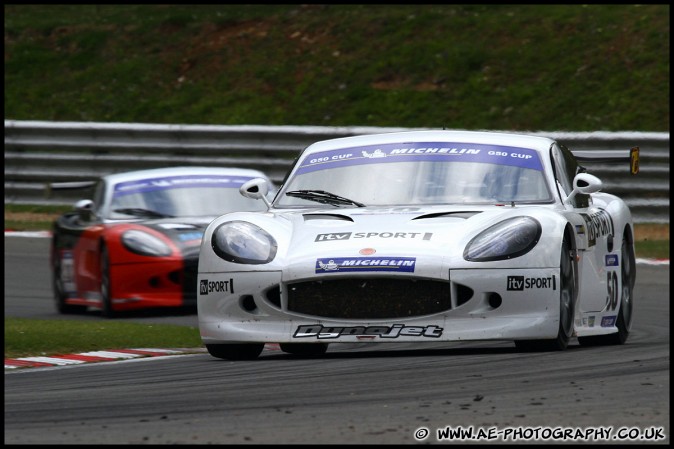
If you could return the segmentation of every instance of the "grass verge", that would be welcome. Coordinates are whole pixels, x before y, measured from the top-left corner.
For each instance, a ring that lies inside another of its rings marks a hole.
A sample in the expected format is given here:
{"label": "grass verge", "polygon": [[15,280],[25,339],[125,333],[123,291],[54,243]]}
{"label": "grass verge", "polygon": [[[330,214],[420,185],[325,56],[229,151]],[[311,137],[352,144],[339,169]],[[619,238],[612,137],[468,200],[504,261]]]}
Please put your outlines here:
{"label": "grass verge", "polygon": [[194,348],[203,346],[198,329],[188,326],[130,323],[107,321],[45,320],[5,317],[5,358],[11,358],[87,352],[92,351],[131,348]]}

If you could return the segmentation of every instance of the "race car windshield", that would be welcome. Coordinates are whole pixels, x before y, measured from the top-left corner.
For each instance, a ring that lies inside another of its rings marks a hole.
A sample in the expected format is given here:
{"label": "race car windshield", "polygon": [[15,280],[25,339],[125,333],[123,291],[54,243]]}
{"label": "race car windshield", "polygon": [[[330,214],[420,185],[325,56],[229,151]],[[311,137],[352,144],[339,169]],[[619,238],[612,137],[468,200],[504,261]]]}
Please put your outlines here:
{"label": "race car windshield", "polygon": [[198,216],[216,216],[237,210],[260,211],[266,209],[264,202],[242,196],[239,192],[239,187],[251,178],[244,177],[212,175],[204,176],[188,175],[190,176],[174,176],[157,179],[147,179],[130,181],[116,184],[113,189],[112,198],[107,218],[116,219],[128,219],[132,216],[147,218]]}
{"label": "race car windshield", "polygon": [[336,150],[313,154],[301,160],[274,203],[275,207],[310,206],[310,200],[299,196],[288,196],[285,192],[308,190],[325,190],[365,205],[384,206],[407,204],[480,204],[519,203],[548,203],[552,200],[538,152],[530,149],[484,145],[449,144],[445,143],[407,144],[402,149],[400,144],[392,144]]}

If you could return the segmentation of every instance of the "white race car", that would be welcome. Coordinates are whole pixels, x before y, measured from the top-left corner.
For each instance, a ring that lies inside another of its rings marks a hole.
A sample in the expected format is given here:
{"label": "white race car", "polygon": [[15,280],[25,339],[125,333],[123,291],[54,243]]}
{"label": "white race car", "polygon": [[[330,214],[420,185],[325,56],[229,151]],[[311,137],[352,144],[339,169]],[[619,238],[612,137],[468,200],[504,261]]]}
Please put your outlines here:
{"label": "white race car", "polygon": [[301,153],[272,202],[267,201],[268,182],[251,179],[239,189],[243,195],[268,203],[266,212],[232,212],[221,216],[209,224],[202,241],[198,267],[198,317],[201,338],[212,357],[227,359],[253,359],[260,355],[265,343],[277,343],[287,354],[322,355],[330,342],[447,342],[477,340],[510,340],[521,350],[563,350],[573,336],[582,344],[624,344],[631,327],[635,279],[634,229],[630,210],[618,196],[599,192],[603,183],[583,168],[581,161],[624,162],[626,172],[638,172],[638,150],[574,153],[555,140],[543,137],[503,133],[456,131],[412,131],[332,139],[312,144]]}

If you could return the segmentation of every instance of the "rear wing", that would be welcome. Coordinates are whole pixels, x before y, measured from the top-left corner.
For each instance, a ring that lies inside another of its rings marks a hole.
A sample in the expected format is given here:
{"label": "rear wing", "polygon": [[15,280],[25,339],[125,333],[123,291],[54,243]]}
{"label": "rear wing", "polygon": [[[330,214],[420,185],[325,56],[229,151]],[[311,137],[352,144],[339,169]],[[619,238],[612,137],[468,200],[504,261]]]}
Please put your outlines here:
{"label": "rear wing", "polygon": [[630,173],[634,175],[639,172],[639,147],[634,147],[629,150],[590,151],[571,151],[579,162],[589,162],[614,163],[623,163],[628,162],[630,166]]}

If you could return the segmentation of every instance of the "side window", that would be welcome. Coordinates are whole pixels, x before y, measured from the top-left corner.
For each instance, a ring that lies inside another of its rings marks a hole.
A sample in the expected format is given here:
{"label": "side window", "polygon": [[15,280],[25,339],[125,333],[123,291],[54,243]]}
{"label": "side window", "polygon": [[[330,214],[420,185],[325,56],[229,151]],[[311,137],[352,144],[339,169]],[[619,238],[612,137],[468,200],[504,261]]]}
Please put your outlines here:
{"label": "side window", "polygon": [[[584,171],[583,167],[579,165],[577,161],[569,149],[563,145],[556,143],[551,147],[551,152],[556,181],[558,180],[565,192],[559,192],[563,196],[568,195],[573,189],[573,180],[577,174]],[[572,201],[574,207],[579,208],[587,208],[589,205],[589,195],[577,194]]]}

